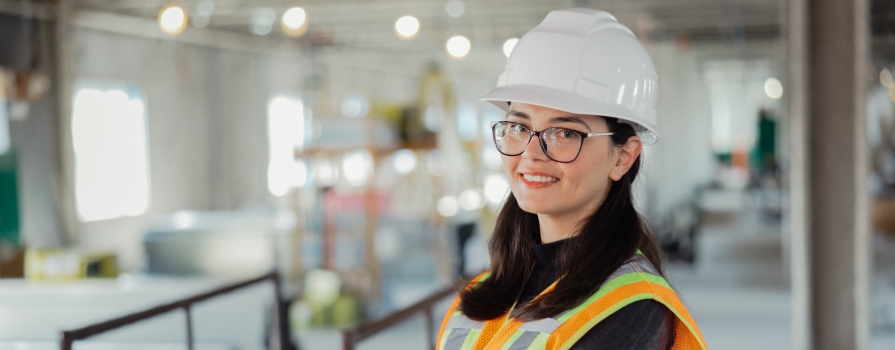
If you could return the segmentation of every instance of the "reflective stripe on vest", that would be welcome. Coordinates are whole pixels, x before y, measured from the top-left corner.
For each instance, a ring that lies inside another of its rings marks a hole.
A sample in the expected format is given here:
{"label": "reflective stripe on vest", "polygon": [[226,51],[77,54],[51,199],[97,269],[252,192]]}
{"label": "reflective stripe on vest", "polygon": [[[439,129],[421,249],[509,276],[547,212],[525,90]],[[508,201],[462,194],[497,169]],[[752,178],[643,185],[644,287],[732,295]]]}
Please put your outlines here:
{"label": "reflective stripe on vest", "polygon": [[[660,276],[646,258],[638,254],[615,271],[595,293],[580,305],[555,317],[523,322],[504,316],[484,322],[470,320],[458,310],[459,296],[455,299],[443,322],[437,346],[437,350],[538,350],[542,349],[559,350],[568,349],[598,323],[619,309],[639,300],[654,300],[663,304],[676,315],[673,350],[693,349],[707,349],[702,335],[689,313],[665,279]],[[470,287],[488,275],[484,274],[476,278]]]}

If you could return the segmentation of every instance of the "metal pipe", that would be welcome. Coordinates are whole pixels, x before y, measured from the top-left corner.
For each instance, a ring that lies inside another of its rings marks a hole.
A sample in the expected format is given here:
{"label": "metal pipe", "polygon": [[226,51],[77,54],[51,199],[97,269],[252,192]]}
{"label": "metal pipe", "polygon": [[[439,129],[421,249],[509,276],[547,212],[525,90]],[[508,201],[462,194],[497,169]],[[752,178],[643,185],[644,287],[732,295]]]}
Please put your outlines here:
{"label": "metal pipe", "polygon": [[63,350],[71,350],[73,341],[70,337],[68,333],[69,332],[62,332],[60,338],[60,349]]}
{"label": "metal pipe", "polygon": [[434,337],[433,312],[432,307],[432,303],[424,310],[424,314],[425,322],[427,343],[430,349],[435,350],[435,346],[436,346]]}
{"label": "metal pipe", "polygon": [[190,306],[188,305],[184,307],[186,319],[186,324],[187,346],[187,350],[193,350],[194,346],[193,347],[194,343],[192,327],[192,322]]}
{"label": "metal pipe", "polygon": [[348,331],[342,333],[343,337],[342,336],[343,342],[343,350],[354,350],[355,341],[354,339],[353,332],[346,332]]}
{"label": "metal pipe", "polygon": [[74,341],[83,339],[131,324],[178,309],[187,309],[188,339],[192,350],[191,316],[189,309],[192,304],[199,302],[255,284],[265,281],[269,279],[273,281],[275,290],[276,315],[279,335],[278,339],[281,341],[280,350],[289,349],[289,332],[282,303],[282,292],[280,288],[281,283],[277,272],[273,271],[262,276],[242,282],[236,283],[188,298],[165,304],[152,308],[99,323],[73,330],[60,332],[60,350],[71,350]]}
{"label": "metal pipe", "polygon": [[279,339],[279,346],[280,350],[289,350],[290,338],[288,320],[288,310],[285,310],[282,296],[281,281],[279,274],[274,271],[272,277],[275,295],[275,308],[277,324],[277,328]]}
{"label": "metal pipe", "polygon": [[354,350],[354,345],[373,335],[393,326],[421,312],[428,313],[426,325],[427,327],[427,339],[431,345],[434,345],[433,324],[431,316],[433,305],[443,299],[456,293],[456,289],[452,287],[447,287],[434,293],[425,299],[403,309],[395,312],[378,320],[364,323],[352,329],[343,331],[343,349],[348,350]]}

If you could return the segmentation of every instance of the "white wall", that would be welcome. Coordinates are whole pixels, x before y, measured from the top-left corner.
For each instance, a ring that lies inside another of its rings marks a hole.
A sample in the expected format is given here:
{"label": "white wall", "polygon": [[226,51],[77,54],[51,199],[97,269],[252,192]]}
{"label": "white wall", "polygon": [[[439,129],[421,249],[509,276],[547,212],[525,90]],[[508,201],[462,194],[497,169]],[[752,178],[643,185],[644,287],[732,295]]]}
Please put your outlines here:
{"label": "white wall", "polygon": [[28,119],[10,122],[11,145],[18,156],[18,191],[20,226],[20,240],[30,248],[50,248],[66,244],[61,224],[58,192],[62,190],[57,185],[57,176],[59,176],[58,157],[57,125],[55,117],[54,98],[52,92],[31,107]]}
{"label": "white wall", "polygon": [[140,242],[145,225],[154,217],[180,210],[236,209],[242,206],[268,203],[271,199],[267,189],[267,102],[274,93],[290,93],[300,96],[307,74],[305,61],[294,57],[247,53],[162,40],[116,34],[80,28],[73,33],[76,54],[73,77],[78,78],[134,81],[140,85],[147,100],[147,110],[150,171],[151,203],[147,212],[142,216],[83,223],[78,233],[78,241],[85,249],[102,249],[118,252],[123,268],[138,269],[142,255]]}

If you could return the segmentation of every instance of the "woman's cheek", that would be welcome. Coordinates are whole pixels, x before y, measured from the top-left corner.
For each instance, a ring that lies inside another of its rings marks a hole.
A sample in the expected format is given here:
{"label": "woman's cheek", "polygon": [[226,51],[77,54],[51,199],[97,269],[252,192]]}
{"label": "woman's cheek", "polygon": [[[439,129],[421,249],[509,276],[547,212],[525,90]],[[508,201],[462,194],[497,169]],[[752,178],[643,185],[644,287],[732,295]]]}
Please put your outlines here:
{"label": "woman's cheek", "polygon": [[501,155],[501,159],[505,173],[505,174],[512,185],[516,166],[518,162],[515,158],[519,157],[510,157]]}

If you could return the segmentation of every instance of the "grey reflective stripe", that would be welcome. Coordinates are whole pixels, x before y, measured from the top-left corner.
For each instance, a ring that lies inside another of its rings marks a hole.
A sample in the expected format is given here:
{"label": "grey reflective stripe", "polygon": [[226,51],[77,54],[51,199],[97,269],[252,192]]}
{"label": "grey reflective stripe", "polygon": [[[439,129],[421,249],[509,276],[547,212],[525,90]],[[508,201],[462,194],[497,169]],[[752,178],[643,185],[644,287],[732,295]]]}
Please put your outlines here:
{"label": "grey reflective stripe", "polygon": [[450,333],[445,343],[443,350],[459,350],[464,342],[467,336],[470,331],[469,329],[453,329]]}
{"label": "grey reflective stripe", "polygon": [[[632,263],[626,263],[620,267],[609,276],[603,284],[604,285],[610,281],[616,278],[626,274],[638,271]],[[602,284],[601,287],[602,289]]]}
{"label": "grey reflective stripe", "polygon": [[655,275],[659,275],[657,270],[649,261],[645,256],[637,255],[635,260],[632,263],[635,267],[639,268],[642,272],[646,272]]}
{"label": "grey reflective stripe", "polygon": [[609,276],[601,286],[601,287],[616,278],[629,273],[638,272],[643,272],[655,275],[660,275],[647,258],[638,254],[627,261]]}
{"label": "grey reflective stripe", "polygon": [[550,334],[563,323],[551,318],[547,318],[523,323],[520,327],[521,330],[543,333]]}
{"label": "grey reflective stripe", "polygon": [[524,350],[528,348],[534,340],[540,333],[535,331],[525,331],[519,338],[518,337],[509,348],[508,350]]}
{"label": "grey reflective stripe", "polygon": [[445,329],[483,329],[484,322],[473,320],[461,314],[451,317]]}

